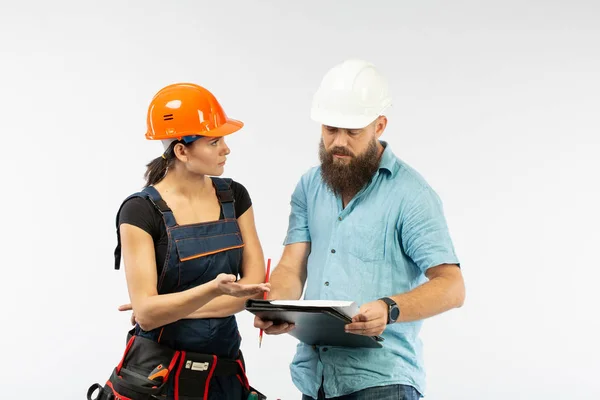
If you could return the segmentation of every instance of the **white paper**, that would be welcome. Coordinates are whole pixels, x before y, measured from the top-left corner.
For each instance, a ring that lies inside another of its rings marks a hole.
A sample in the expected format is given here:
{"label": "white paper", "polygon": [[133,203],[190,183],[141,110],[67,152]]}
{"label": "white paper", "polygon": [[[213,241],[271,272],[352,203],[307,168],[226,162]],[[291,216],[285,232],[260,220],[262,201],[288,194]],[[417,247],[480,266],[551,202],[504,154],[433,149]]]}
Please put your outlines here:
{"label": "white paper", "polygon": [[273,300],[269,302],[274,305],[292,306],[307,307],[330,307],[335,309],[343,314],[347,315],[351,318],[358,313],[358,307],[356,303],[352,301],[321,300]]}

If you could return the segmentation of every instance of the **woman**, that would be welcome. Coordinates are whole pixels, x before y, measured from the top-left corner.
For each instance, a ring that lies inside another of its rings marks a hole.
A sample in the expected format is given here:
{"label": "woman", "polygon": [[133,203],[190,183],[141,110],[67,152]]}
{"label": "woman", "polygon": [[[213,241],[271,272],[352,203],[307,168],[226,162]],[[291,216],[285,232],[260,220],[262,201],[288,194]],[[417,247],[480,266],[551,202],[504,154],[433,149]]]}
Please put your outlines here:
{"label": "woman", "polygon": [[[221,177],[229,150],[224,137],[242,128],[242,122],[228,118],[214,95],[202,87],[192,84],[174,84],[161,89],[153,99],[148,110],[146,139],[162,140],[165,152],[147,165],[145,190],[126,198],[117,214],[119,245],[115,254],[118,268],[122,251],[129,294],[136,324],[132,334],[181,352],[180,360],[169,366],[163,364],[155,371],[165,383],[167,398],[246,399],[251,389],[248,384],[240,351],[241,339],[234,314],[243,310],[246,298],[261,296],[270,286],[261,282],[266,278],[263,254],[256,230],[250,196],[242,184]],[[140,375],[146,375],[149,363],[145,370],[134,365],[130,368]]]}

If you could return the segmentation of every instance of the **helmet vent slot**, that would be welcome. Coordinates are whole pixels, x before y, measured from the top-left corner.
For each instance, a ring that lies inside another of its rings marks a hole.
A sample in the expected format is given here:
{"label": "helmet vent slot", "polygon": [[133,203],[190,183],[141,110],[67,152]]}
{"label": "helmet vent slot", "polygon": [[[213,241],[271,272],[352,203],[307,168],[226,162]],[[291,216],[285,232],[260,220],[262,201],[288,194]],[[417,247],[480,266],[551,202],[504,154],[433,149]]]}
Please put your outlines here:
{"label": "helmet vent slot", "polygon": [[165,121],[171,120],[175,119],[173,117],[173,114],[166,114],[162,116]]}

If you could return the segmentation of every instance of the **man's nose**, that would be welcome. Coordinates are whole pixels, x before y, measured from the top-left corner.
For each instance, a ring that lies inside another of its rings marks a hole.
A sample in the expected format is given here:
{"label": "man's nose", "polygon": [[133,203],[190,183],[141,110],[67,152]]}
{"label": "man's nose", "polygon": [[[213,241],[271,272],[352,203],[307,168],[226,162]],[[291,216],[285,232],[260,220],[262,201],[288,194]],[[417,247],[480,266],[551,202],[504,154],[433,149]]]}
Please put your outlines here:
{"label": "man's nose", "polygon": [[334,139],[332,145],[333,147],[337,147],[346,148],[347,146],[347,138],[345,134],[344,133],[338,132],[334,137]]}

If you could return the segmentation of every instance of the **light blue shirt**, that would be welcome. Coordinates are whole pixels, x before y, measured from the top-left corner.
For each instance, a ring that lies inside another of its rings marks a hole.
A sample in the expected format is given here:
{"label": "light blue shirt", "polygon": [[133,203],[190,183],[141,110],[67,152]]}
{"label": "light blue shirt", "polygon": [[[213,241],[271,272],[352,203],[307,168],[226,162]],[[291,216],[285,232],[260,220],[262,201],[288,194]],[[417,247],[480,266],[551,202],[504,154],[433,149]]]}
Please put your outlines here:
{"label": "light blue shirt", "polygon": [[[301,177],[292,196],[288,231],[284,244],[311,242],[311,250],[308,260],[305,299],[334,300],[351,300],[360,305],[385,297],[409,291],[426,281],[424,273],[428,268],[442,264],[459,264],[450,236],[439,197],[418,173],[395,156],[387,143],[382,141],[385,147],[378,170],[368,184],[343,209],[341,198],[333,194],[322,180],[320,166],[311,169]],[[388,325],[383,333],[383,348],[375,349],[311,346],[300,343],[290,367],[293,383],[303,393],[316,399],[322,380],[326,397],[342,396],[368,387],[395,384],[413,385],[421,394],[425,393],[425,376],[421,342],[418,336],[422,321]]]}

